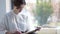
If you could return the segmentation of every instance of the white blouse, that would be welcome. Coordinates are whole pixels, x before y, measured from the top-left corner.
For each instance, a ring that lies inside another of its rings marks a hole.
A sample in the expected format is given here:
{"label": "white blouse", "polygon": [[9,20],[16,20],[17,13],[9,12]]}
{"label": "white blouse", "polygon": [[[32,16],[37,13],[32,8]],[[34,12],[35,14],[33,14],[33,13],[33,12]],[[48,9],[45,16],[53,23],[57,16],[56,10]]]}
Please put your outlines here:
{"label": "white blouse", "polygon": [[12,11],[8,13],[4,16],[4,17],[0,23],[0,34],[6,34],[4,33],[8,31],[14,33],[16,31],[26,31],[28,28],[28,30],[32,28],[32,27],[29,26],[32,24],[28,23],[28,17],[22,14],[18,15],[17,15]]}

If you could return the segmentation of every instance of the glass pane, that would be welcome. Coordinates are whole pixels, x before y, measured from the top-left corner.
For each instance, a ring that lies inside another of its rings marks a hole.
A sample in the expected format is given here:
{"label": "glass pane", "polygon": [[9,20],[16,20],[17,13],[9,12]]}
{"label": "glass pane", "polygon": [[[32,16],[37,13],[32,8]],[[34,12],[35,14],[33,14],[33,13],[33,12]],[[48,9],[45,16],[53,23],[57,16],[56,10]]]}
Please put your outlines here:
{"label": "glass pane", "polygon": [[[33,0],[35,1],[31,0],[30,1],[28,0],[27,1],[27,6],[26,6],[28,10],[32,15],[33,13],[34,21],[35,22],[37,23],[35,24],[42,26],[47,25],[51,26],[49,25],[56,26],[60,25],[59,23],[60,23],[60,20],[58,18],[60,15],[59,16],[60,10],[59,11],[60,7],[60,3],[59,5],[60,1],[60,0]],[[54,15],[53,16],[53,14],[54,14]],[[55,17],[54,18],[54,16],[55,16]],[[57,18],[56,19],[56,17],[57,17]],[[56,23],[55,24],[55,22],[56,22]],[[58,21],[59,21],[59,22],[58,22]]]}

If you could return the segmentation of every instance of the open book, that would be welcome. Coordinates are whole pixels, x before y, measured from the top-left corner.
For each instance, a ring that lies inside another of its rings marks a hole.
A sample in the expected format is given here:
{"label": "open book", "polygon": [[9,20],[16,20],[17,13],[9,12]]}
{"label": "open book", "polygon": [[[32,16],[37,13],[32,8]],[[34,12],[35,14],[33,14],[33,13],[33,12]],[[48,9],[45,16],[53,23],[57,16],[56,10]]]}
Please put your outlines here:
{"label": "open book", "polygon": [[41,28],[42,27],[37,27],[36,29],[25,33],[30,34],[31,34],[35,32],[40,30]]}

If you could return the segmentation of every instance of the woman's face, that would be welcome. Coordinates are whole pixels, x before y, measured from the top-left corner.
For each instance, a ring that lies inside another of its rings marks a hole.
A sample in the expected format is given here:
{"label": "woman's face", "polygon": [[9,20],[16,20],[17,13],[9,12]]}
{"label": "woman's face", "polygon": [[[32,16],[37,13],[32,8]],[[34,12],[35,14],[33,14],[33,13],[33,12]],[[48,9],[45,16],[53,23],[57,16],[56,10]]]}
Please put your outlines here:
{"label": "woman's face", "polygon": [[25,5],[21,5],[18,7],[15,6],[15,10],[17,14],[21,12]]}

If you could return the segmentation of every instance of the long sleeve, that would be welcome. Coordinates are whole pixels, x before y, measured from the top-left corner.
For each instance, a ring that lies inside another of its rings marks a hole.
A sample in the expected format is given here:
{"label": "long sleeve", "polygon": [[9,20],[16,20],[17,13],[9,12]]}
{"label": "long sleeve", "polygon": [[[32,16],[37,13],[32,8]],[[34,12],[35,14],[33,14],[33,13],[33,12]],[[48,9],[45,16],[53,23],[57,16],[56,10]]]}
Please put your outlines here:
{"label": "long sleeve", "polygon": [[4,17],[0,23],[0,34],[5,34],[7,32],[5,22],[6,24],[6,18]]}
{"label": "long sleeve", "polygon": [[4,34],[8,31],[0,31],[0,34]]}
{"label": "long sleeve", "polygon": [[34,23],[33,19],[30,17],[28,17],[27,19],[27,23],[28,27],[27,25],[29,31],[35,30]]}
{"label": "long sleeve", "polygon": [[5,34],[7,31],[13,33],[18,30],[17,29],[16,23],[12,23],[11,19],[12,20],[13,19],[9,18],[10,16],[5,15],[1,21],[0,24],[0,32],[1,34]]}

